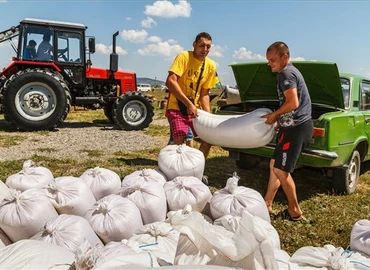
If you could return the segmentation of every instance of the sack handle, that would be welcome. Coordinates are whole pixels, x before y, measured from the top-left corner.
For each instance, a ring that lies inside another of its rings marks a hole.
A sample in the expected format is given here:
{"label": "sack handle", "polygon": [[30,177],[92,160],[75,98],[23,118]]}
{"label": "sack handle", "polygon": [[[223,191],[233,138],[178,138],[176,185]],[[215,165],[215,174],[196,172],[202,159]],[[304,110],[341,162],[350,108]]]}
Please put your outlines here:
{"label": "sack handle", "polygon": [[200,75],[199,75],[196,88],[194,99],[194,103],[197,95],[197,94],[199,86],[200,80],[202,79],[203,69],[204,71],[205,61],[207,59],[204,59],[201,69]]}

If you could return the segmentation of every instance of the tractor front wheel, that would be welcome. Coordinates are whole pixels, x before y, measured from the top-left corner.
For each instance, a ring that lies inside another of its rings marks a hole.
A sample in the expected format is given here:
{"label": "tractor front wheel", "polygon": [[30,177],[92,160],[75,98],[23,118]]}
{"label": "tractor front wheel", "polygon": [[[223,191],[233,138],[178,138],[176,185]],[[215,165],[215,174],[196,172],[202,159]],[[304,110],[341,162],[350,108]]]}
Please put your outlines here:
{"label": "tractor front wheel", "polygon": [[148,127],[151,122],[152,122],[154,113],[152,104],[148,98],[144,94],[140,92],[128,92],[120,96],[116,101],[113,107],[113,119],[116,125],[125,130],[141,130]]}

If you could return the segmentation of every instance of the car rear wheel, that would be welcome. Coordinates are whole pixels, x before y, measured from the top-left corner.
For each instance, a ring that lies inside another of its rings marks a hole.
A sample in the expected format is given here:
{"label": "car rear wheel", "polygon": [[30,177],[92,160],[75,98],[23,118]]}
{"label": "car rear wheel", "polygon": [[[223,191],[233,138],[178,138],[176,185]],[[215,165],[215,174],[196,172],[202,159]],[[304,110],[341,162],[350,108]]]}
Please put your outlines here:
{"label": "car rear wheel", "polygon": [[352,154],[351,158],[348,163],[348,165],[342,168],[334,169],[333,174],[332,184],[334,191],[338,194],[346,195],[354,192],[356,188],[360,174],[361,158],[359,153],[356,149]]}

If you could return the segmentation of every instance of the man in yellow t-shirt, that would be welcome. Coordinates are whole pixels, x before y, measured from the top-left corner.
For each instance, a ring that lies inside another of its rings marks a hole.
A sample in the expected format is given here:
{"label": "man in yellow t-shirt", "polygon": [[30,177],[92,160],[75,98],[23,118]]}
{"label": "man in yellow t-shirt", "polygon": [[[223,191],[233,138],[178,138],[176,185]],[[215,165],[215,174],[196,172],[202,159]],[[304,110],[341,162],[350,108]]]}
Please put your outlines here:
{"label": "man in yellow t-shirt", "polygon": [[[193,130],[194,136],[196,136],[193,126],[192,119],[198,116],[197,109],[201,109],[210,113],[210,104],[209,89],[215,86],[217,81],[216,74],[216,63],[206,56],[210,51],[212,43],[212,38],[207,32],[202,32],[197,35],[193,44],[193,51],[184,51],[178,54],[169,69],[169,73],[166,81],[166,85],[170,93],[167,108],[167,116],[169,120],[174,143],[179,145],[184,143],[189,127]],[[202,141],[200,146],[200,150],[207,158],[211,145]],[[180,111],[179,101],[183,103],[185,107],[185,114]],[[194,100],[194,103],[190,99]]]}

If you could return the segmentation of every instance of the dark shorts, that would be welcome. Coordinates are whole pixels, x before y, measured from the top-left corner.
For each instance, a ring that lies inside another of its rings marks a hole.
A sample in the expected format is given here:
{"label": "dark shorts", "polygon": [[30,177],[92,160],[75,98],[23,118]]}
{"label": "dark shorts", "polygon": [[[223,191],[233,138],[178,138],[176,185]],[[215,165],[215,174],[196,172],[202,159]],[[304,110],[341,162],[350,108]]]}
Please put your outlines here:
{"label": "dark shorts", "polygon": [[180,111],[178,110],[168,110],[168,118],[170,125],[171,132],[173,139],[184,138],[184,140],[187,136],[189,131],[189,127],[190,127],[192,132],[193,132],[193,137],[196,137],[197,135],[194,130],[193,125],[192,118],[190,115],[186,116],[182,115]]}
{"label": "dark shorts", "polygon": [[312,138],[313,134],[313,124],[312,120],[310,120],[305,122],[298,126],[289,128],[280,128],[277,137],[277,144],[272,158],[275,159],[275,163],[274,167],[281,170],[291,173],[294,171],[297,161],[301,153],[308,144]]}

